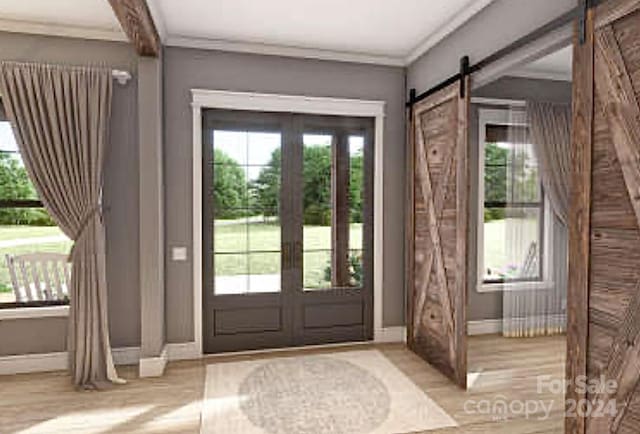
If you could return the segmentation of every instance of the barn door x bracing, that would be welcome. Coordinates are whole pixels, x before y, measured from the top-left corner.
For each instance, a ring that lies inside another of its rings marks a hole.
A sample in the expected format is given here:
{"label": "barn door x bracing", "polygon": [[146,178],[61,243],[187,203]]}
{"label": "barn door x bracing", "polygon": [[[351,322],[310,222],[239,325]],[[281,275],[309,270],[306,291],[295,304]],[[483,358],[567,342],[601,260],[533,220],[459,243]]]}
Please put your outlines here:
{"label": "barn door x bracing", "polygon": [[638,434],[640,430],[640,0],[606,0],[590,11],[587,19],[585,35],[576,35],[574,62],[574,113],[573,142],[574,170],[570,230],[570,258],[568,350],[568,380],[586,375],[589,381],[615,381],[618,387],[583,393],[569,380],[567,392],[567,434]]}
{"label": "barn door x bracing", "polygon": [[412,169],[409,181],[412,208],[409,212],[409,253],[408,342],[410,349],[434,366],[461,387],[466,388],[467,348],[466,338],[467,242],[468,210],[468,175],[467,124],[469,100],[461,95],[460,84],[454,84],[419,102],[413,106],[410,129]]}

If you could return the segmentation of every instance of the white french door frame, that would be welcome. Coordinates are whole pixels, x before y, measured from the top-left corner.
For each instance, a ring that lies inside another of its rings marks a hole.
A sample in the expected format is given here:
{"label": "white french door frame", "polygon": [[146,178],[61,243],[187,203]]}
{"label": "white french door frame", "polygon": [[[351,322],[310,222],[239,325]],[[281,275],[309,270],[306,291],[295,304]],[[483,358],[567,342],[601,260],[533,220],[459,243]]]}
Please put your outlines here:
{"label": "white french door frame", "polygon": [[374,240],[373,264],[374,342],[385,341],[389,336],[383,326],[383,237],[384,183],[383,162],[384,150],[383,146],[385,102],[376,100],[342,99],[323,97],[316,97],[198,89],[192,89],[193,139],[193,208],[193,229],[192,238],[194,335],[193,350],[201,357],[203,353],[202,306],[203,277],[202,272],[202,160],[202,109],[217,109],[276,112],[358,117],[370,117],[375,119],[374,150]]}

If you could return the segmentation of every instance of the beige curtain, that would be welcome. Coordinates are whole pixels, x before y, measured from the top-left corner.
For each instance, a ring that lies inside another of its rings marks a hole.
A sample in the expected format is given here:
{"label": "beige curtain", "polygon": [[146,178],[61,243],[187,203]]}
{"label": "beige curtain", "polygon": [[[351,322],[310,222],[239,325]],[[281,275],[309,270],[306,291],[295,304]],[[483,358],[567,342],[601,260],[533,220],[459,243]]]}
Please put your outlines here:
{"label": "beige curtain", "polygon": [[528,101],[527,106],[527,115],[530,123],[531,137],[539,164],[541,177],[545,192],[557,216],[566,226],[569,207],[569,188],[571,165],[570,147],[572,110],[570,104],[558,104]]}
{"label": "beige curtain", "polygon": [[107,287],[105,275],[105,233],[101,214],[102,175],[104,155],[107,145],[112,93],[111,70],[104,68],[74,67],[4,62],[0,64],[0,92],[27,170],[45,207],[62,231],[75,242],[71,253],[72,269],[70,296],[70,322],[68,343],[72,380],[75,385],[85,388],[100,388],[120,381],[114,367],[109,340],[107,310]]}

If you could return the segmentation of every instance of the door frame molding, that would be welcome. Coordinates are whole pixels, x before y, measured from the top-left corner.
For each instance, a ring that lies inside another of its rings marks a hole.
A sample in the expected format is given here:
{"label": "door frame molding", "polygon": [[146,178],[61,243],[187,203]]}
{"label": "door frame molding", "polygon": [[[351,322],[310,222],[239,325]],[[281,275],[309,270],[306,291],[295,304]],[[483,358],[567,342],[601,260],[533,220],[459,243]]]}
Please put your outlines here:
{"label": "door frame molding", "polygon": [[386,102],[379,100],[346,99],[297,95],[275,94],[199,89],[191,89],[193,130],[192,171],[193,216],[192,243],[194,336],[193,349],[200,357],[203,353],[202,304],[203,279],[202,274],[202,123],[202,109],[220,109],[271,112],[283,112],[309,114],[360,117],[371,117],[375,119],[374,147],[374,225],[373,229],[374,245],[373,260],[374,342],[387,341],[390,334],[383,326],[383,252],[384,170],[384,150],[383,145],[385,109]]}

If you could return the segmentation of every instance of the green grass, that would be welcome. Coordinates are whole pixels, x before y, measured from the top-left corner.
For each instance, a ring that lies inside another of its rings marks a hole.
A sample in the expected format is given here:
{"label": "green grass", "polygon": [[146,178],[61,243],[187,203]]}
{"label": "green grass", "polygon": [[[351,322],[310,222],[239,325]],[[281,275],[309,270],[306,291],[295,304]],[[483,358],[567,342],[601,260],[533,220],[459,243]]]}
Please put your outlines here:
{"label": "green grass", "polygon": [[[227,253],[236,252],[236,254],[216,255],[216,275],[265,274],[280,274],[280,226],[273,223],[252,223],[248,225],[215,226],[215,253]],[[325,278],[325,272],[330,260],[331,238],[331,228],[327,226],[304,226],[304,250],[319,250],[304,253],[304,287],[309,288],[319,288],[329,285]],[[485,224],[485,265],[494,269],[502,269],[507,260],[505,245],[505,220],[497,220]],[[9,275],[5,260],[5,254],[20,254],[34,252],[48,252],[67,253],[72,245],[70,241],[24,245],[0,248],[0,292],[11,292]],[[61,231],[56,227],[0,226],[0,242],[15,239],[35,238],[62,235]],[[351,249],[362,249],[362,224],[351,224],[350,229],[350,240],[349,245]]]}
{"label": "green grass", "polygon": [[[253,223],[249,225],[239,225],[217,226],[215,230],[214,240],[216,253],[225,253],[216,255],[215,263],[216,275],[223,276],[250,274],[276,274],[280,272],[280,247],[281,239],[280,226],[272,223]],[[327,226],[305,226],[303,232],[305,250],[324,250],[304,253],[304,287],[309,288],[316,288],[329,285],[325,278],[325,270],[329,264],[331,244],[331,228]],[[351,224],[350,229],[350,249],[361,249],[362,243],[362,224]],[[243,252],[249,252],[248,256]]]}
{"label": "green grass", "polygon": [[3,241],[17,239],[32,238],[54,236],[63,235],[60,229],[55,226],[22,226],[0,225],[0,241]]}

